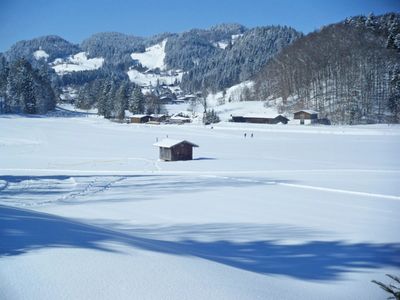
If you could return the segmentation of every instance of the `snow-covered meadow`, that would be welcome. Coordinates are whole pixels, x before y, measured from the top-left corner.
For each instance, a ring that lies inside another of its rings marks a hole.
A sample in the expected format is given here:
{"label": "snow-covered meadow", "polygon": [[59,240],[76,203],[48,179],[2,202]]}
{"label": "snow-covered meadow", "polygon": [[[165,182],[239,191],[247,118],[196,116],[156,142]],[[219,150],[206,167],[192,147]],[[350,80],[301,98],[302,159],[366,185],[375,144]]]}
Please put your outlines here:
{"label": "snow-covered meadow", "polygon": [[[400,273],[400,159],[400,127],[387,125],[342,127],[240,124],[221,123],[213,126],[191,125],[140,125],[111,123],[99,117],[69,116],[38,117],[0,116],[0,299],[384,299],[387,295],[370,280],[386,281],[385,273]],[[201,146],[194,150],[194,161],[164,162],[158,160],[158,149],[151,144],[167,136],[171,138],[186,139]]]}

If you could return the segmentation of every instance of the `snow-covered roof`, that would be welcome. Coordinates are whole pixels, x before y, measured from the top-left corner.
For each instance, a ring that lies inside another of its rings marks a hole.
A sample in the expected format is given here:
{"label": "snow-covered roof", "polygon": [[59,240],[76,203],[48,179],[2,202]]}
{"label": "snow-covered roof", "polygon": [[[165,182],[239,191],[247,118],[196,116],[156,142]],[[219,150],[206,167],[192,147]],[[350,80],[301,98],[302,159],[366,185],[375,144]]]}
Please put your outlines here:
{"label": "snow-covered roof", "polygon": [[310,114],[318,114],[318,112],[313,110],[301,110],[293,112],[295,113],[304,112]]}
{"label": "snow-covered roof", "polygon": [[174,120],[190,120],[190,118],[186,117],[178,116],[174,116],[169,119]]}
{"label": "snow-covered roof", "polygon": [[242,116],[245,118],[264,118],[273,119],[279,116],[283,116],[279,114],[246,114]]}
{"label": "snow-covered roof", "polygon": [[178,140],[174,139],[166,138],[152,145],[165,148],[170,148],[178,144],[182,143],[186,143],[194,147],[199,147],[199,146],[186,140]]}
{"label": "snow-covered roof", "polygon": [[135,114],[130,117],[136,118],[139,118],[148,117],[148,115],[142,114]]}

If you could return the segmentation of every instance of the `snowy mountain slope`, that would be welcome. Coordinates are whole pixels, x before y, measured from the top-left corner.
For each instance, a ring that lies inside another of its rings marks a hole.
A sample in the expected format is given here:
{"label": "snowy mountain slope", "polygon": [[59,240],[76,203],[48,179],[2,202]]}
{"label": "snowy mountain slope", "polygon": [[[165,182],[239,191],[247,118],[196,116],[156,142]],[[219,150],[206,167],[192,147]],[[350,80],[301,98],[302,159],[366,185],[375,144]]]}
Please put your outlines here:
{"label": "snowy mountain slope", "polygon": [[245,99],[244,90],[253,88],[255,82],[251,81],[246,81],[239,83],[228,88],[223,92],[211,93],[207,96],[207,100],[208,104],[214,106],[228,102],[250,101],[249,100],[251,99]]}
{"label": "snowy mountain slope", "polygon": [[150,69],[158,69],[162,71],[166,69],[166,65],[164,64],[165,54],[165,47],[167,40],[168,39],[164,39],[161,43],[148,47],[144,53],[133,53],[131,54],[131,58],[138,61],[142,66],[147,68]]}

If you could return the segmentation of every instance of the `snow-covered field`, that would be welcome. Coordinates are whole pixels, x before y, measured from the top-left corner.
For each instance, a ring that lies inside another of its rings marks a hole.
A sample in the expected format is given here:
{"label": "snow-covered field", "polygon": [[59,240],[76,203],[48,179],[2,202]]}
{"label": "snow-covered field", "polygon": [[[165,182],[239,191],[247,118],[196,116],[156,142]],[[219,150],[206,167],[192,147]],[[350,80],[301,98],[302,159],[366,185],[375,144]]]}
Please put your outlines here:
{"label": "snow-covered field", "polygon": [[[384,273],[400,274],[400,159],[400,127],[386,125],[351,127],[311,127],[223,123],[212,128],[199,125],[140,125],[111,123],[97,117],[80,118],[75,114],[70,117],[38,117],[0,116],[0,299],[386,299],[386,294],[370,281],[374,279],[387,282]],[[186,139],[201,146],[194,150],[194,160],[183,162],[158,162],[158,149],[151,144],[167,135],[171,138]]]}

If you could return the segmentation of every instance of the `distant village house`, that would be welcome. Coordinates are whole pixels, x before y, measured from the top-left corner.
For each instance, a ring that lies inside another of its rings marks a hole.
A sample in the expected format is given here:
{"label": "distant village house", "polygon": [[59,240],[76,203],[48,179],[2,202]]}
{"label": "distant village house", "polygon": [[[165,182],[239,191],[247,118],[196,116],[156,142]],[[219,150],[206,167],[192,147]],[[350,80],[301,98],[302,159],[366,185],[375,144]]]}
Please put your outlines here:
{"label": "distant village house", "polygon": [[329,119],[325,118],[319,118],[318,114],[320,114],[316,111],[312,110],[300,110],[295,112],[294,113],[294,120],[290,122],[293,124],[307,125],[310,124],[317,124],[330,125],[331,123]]}
{"label": "distant village house", "polygon": [[147,115],[143,115],[137,114],[130,117],[130,122],[133,123],[146,123],[150,121],[151,120],[151,116]]}
{"label": "distant village house", "polygon": [[311,110],[300,110],[295,112],[294,113],[294,120],[300,120],[297,122],[302,125],[307,124],[311,124],[318,123],[318,112]]}
{"label": "distant village house", "polygon": [[287,124],[289,120],[289,119],[281,115],[245,115],[243,116],[232,116],[231,119],[232,122],[252,123],[269,124],[280,124],[278,123]]}

